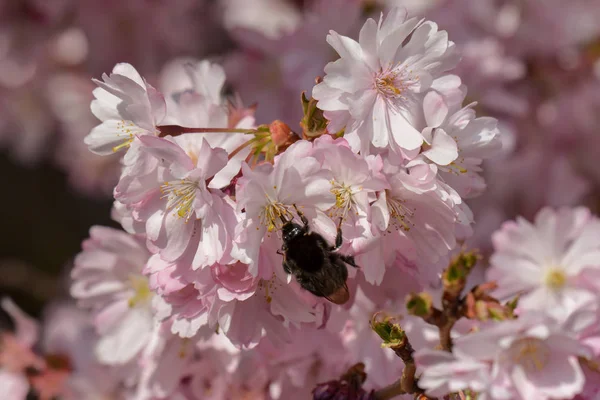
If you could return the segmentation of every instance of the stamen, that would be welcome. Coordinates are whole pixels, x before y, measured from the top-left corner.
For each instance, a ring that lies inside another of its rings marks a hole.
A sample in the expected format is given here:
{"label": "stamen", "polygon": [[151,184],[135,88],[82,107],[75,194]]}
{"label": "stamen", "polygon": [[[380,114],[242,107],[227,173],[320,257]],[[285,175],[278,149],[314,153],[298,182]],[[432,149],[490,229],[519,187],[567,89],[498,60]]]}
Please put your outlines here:
{"label": "stamen", "polygon": [[415,95],[411,89],[419,81],[419,77],[404,69],[400,65],[395,65],[381,70],[375,74],[373,83],[374,88],[385,102],[387,107],[394,112],[399,112],[406,109],[416,101]]}
{"label": "stamen", "polygon": [[184,219],[187,223],[194,213],[193,204],[196,194],[196,190],[200,189],[198,182],[187,179],[181,179],[181,180],[166,182],[159,188],[163,194],[162,198],[167,197],[167,209],[174,209],[179,217]]}
{"label": "stamen", "polygon": [[287,206],[276,200],[272,200],[268,195],[266,195],[268,203],[264,208],[259,215],[259,219],[261,223],[266,226],[269,232],[271,232],[276,229],[280,229],[283,225],[284,219],[289,221],[293,219],[293,214],[289,211]]}
{"label": "stamen", "polygon": [[402,94],[401,88],[396,87],[395,84],[396,74],[391,73],[382,77],[376,77],[376,86],[379,92],[384,95],[399,96]]}
{"label": "stamen", "polygon": [[128,148],[131,144],[133,142],[133,138],[132,138],[125,140],[125,141],[118,145],[113,147],[112,150],[115,153],[124,148]]}
{"label": "stamen", "polygon": [[550,351],[544,343],[540,339],[534,338],[525,338],[516,342],[511,346],[511,350],[513,361],[523,367],[526,371],[533,372],[543,370],[550,357]]}
{"label": "stamen", "polygon": [[396,229],[401,229],[407,232],[416,225],[412,221],[415,215],[416,208],[411,209],[406,205],[406,201],[398,198],[393,197],[389,191],[386,191],[387,197],[387,203],[391,218],[392,223],[396,226]]}
{"label": "stamen", "polygon": [[460,158],[452,162],[446,166],[439,166],[440,169],[446,172],[453,174],[457,176],[464,174],[468,172],[468,170],[459,164],[464,163],[464,159]]}
{"label": "stamen", "polygon": [[[329,191],[336,196],[336,202],[334,207],[339,212],[335,214],[345,218],[348,212],[351,208],[354,203],[352,187],[348,186],[343,183],[336,182],[335,180],[331,180],[332,187]],[[330,215],[332,218],[334,215],[334,211]]]}
{"label": "stamen", "polygon": [[113,152],[116,152],[122,149],[130,146],[133,141],[136,134],[144,134],[149,132],[139,127],[130,121],[120,120],[122,121],[118,122],[116,127],[117,131],[117,137],[125,137],[124,142],[112,148]]}

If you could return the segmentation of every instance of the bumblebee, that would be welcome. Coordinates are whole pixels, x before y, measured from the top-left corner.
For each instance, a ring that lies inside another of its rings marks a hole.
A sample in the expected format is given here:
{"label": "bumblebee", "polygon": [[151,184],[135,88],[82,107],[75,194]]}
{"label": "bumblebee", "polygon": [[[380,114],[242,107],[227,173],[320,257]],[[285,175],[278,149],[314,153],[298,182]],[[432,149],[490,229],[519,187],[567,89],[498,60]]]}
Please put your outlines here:
{"label": "bumblebee", "polygon": [[338,224],[335,246],[330,245],[320,234],[310,231],[308,220],[300,210],[294,205],[295,210],[302,221],[302,225],[289,221],[285,221],[282,230],[283,246],[279,254],[283,255],[283,267],[286,273],[294,275],[301,287],[317,296],[325,298],[335,304],[345,304],[349,299],[349,292],[346,282],[348,274],[346,264],[358,268],[352,256],[340,254],[335,251],[342,246],[341,218]]}

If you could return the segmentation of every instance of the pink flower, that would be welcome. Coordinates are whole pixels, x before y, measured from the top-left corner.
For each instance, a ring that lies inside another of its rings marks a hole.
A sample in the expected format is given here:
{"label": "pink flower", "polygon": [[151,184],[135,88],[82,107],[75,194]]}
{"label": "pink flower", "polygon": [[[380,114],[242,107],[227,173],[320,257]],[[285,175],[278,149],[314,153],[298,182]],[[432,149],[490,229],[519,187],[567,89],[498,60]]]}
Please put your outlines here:
{"label": "pink flower", "polygon": [[319,100],[318,107],[325,111],[325,116],[330,120],[329,131],[333,133],[345,128],[349,140],[364,154],[370,154],[372,145],[379,150],[388,147],[395,153],[417,151],[424,141],[420,131],[420,110],[424,95],[438,77],[453,67],[458,60],[453,43],[448,41],[446,32],[437,30],[437,25],[433,22],[408,19],[405,11],[394,9],[377,23],[370,18],[361,30],[358,42],[332,31],[327,38],[328,43],[337,51],[341,58],[325,67],[326,77],[313,90],[313,97]]}
{"label": "pink flower", "polygon": [[520,295],[519,309],[545,311],[559,318],[564,318],[578,306],[596,297],[595,291],[589,291],[577,276],[587,267],[599,269],[600,245],[596,239],[600,233],[600,221],[584,208],[554,210],[547,208],[539,212],[533,225],[522,218],[507,222],[493,236],[495,252],[490,259],[491,266],[488,272],[488,279],[497,281],[498,287],[496,294],[500,299]]}
{"label": "pink flower", "polygon": [[157,398],[158,399],[168,399],[177,390],[181,380],[188,371],[189,365],[196,356],[195,341],[174,335],[170,332],[169,323],[155,324],[151,339],[140,357],[139,363],[140,375],[136,390],[136,399],[141,400]]}
{"label": "pink flower", "polygon": [[[389,185],[382,173],[383,163],[380,156],[371,156],[363,157],[352,152],[346,140],[342,139],[333,140],[330,136],[326,135],[314,141],[314,147],[312,155],[320,161],[323,167],[331,172],[330,192],[335,195],[335,204],[327,213],[336,225],[341,217],[343,221],[342,230],[345,243],[349,243],[353,250],[351,253],[365,252],[375,239],[371,225],[371,210],[370,203],[377,191],[389,189]],[[335,227],[331,223],[327,231],[333,233],[329,238],[332,242],[335,238]],[[319,228],[324,229],[321,225]]]}
{"label": "pink flower", "polygon": [[373,222],[383,234],[384,254],[393,254],[398,251],[404,254],[410,254],[410,248],[415,249],[416,260],[431,264],[436,263],[456,246],[455,227],[457,220],[457,213],[452,202],[427,165],[417,165],[407,169],[388,165],[384,170],[384,174],[390,184],[390,189],[378,193],[378,198],[372,206],[373,214]]}
{"label": "pink flower", "polygon": [[94,310],[94,324],[100,337],[96,346],[96,355],[101,362],[108,364],[124,364],[137,357],[150,339],[154,324],[151,303],[152,293],[148,287],[147,278],[140,274],[150,255],[143,244],[143,239],[111,228],[96,226],[90,229],[90,238],[82,243],[83,251],[77,255],[72,273],[73,283],[71,289],[72,296],[78,300],[81,306]]}
{"label": "pink flower", "polygon": [[310,398],[309,393],[318,383],[337,378],[346,370],[350,363],[347,350],[338,332],[332,332],[322,329],[304,328],[291,330],[291,340],[282,346],[267,339],[262,341],[255,350],[266,366],[274,385],[281,386],[283,392],[274,397],[278,399],[291,399]]}
{"label": "pink flower", "polygon": [[457,392],[461,390],[470,389],[477,392],[484,392],[491,379],[488,365],[475,359],[461,358],[456,357],[454,354],[437,350],[432,350],[424,349],[416,353],[416,360],[417,364],[422,371],[419,380],[420,387],[427,389],[427,393],[432,396],[437,396],[441,397],[449,393]]}
{"label": "pink flower", "polygon": [[212,268],[205,268],[195,271],[189,268],[191,260],[184,258],[174,263],[170,263],[161,259],[159,255],[154,255],[149,260],[144,271],[149,277],[150,288],[158,295],[153,300],[153,305],[158,320],[169,320],[169,325],[172,333],[184,338],[189,338],[199,335],[208,338],[214,331],[214,326],[209,327],[208,313],[214,299],[218,285],[213,278]]}
{"label": "pink flower", "polygon": [[577,357],[586,357],[591,354],[588,348],[580,343],[555,322],[539,314],[526,314],[515,320],[496,322],[483,327],[477,332],[465,335],[456,339],[452,354],[429,350],[416,352],[415,358],[421,377],[420,382],[430,395],[439,397],[452,391],[469,389],[482,392],[488,399],[534,398],[542,400],[570,398],[583,390],[584,376]]}
{"label": "pink flower", "polygon": [[231,245],[229,234],[237,222],[232,202],[219,191],[207,188],[207,182],[227,164],[227,154],[223,149],[211,147],[204,138],[192,134],[174,138],[159,138],[151,136],[139,137],[139,145],[132,149],[132,158],[125,160],[126,164],[119,183],[115,189],[115,198],[126,205],[135,220],[145,224],[143,232],[147,238],[149,248],[160,255],[166,261],[175,261],[183,257],[190,257],[192,269],[208,266],[229,257],[228,253]]}
{"label": "pink flower", "polygon": [[[185,59],[178,59],[166,66],[161,75],[161,88],[166,97],[168,112],[163,124],[174,124],[187,127],[218,128],[254,128],[254,119],[252,115],[243,115],[239,120],[233,121],[234,115],[228,108],[226,100],[222,94],[225,81],[225,72],[221,66],[207,61],[200,61]],[[228,133],[211,132],[192,135],[198,140],[203,137],[213,148],[219,147],[231,154],[253,137],[243,133]],[[239,173],[242,161],[250,154],[251,147],[246,147],[229,159],[227,165],[217,173],[209,183],[210,188],[222,188],[230,184],[231,179]]]}
{"label": "pink flower", "polygon": [[[198,271],[191,271],[184,260],[179,264],[167,264],[155,255],[150,259],[146,272],[150,274],[150,285],[158,294],[154,303],[159,319],[171,321],[171,332],[184,338],[199,337],[207,338],[214,334],[216,328],[235,345],[242,347],[255,347],[265,335],[279,343],[288,340],[288,327],[308,324],[320,326],[325,322],[327,315],[323,303],[302,289],[294,282],[288,283],[288,277],[281,266],[267,279],[261,279],[249,273],[249,266],[240,262],[228,265],[216,264]],[[269,257],[281,260],[277,254],[263,249],[259,260],[265,262]]]}
{"label": "pink flower", "polygon": [[[282,269],[267,261],[258,265],[259,251],[266,233],[269,237],[273,231],[280,229],[286,219],[290,220],[295,218],[293,205],[296,205],[310,219],[318,217],[328,219],[323,213],[335,204],[335,198],[331,191],[331,173],[322,167],[320,162],[310,155],[313,145],[307,141],[298,141],[275,159],[275,165],[263,164],[252,170],[246,164],[242,165],[243,176],[237,180],[236,197],[239,211],[245,209],[244,219],[238,224],[232,255],[241,261],[250,265],[250,273],[269,280],[275,268]],[[281,245],[274,241],[269,241],[273,246],[270,251],[274,253]]]}
{"label": "pink flower", "polygon": [[474,197],[482,193],[485,188],[484,179],[478,174],[482,171],[481,164],[483,159],[491,157],[500,150],[501,144],[497,127],[497,121],[493,118],[485,117],[475,118],[474,103],[460,109],[463,95],[453,101],[444,98],[441,94],[431,90],[425,97],[423,105],[427,127],[422,132],[427,144],[426,149],[421,154],[432,162],[438,164],[440,177],[463,197]]}
{"label": "pink flower", "polygon": [[273,275],[270,279],[263,279],[259,280],[254,292],[247,299],[238,299],[222,294],[216,297],[210,311],[209,320],[213,324],[217,321],[219,327],[232,343],[237,346],[249,348],[256,346],[265,335],[272,341],[281,345],[285,342],[290,340],[288,330],[292,327],[299,328],[306,325],[313,326],[322,326],[326,321],[327,314],[326,310],[329,306],[299,287],[296,282],[288,283],[286,275],[280,267],[281,272]]}
{"label": "pink flower", "polygon": [[93,80],[99,87],[93,91],[95,98],[91,106],[93,114],[103,122],[94,128],[84,140],[92,152],[101,155],[108,155],[130,146],[135,137],[139,135],[157,135],[159,132],[156,127],[163,119],[166,113],[165,101],[161,93],[148,84],[130,64],[120,63],[115,66],[110,76],[103,74],[103,81]]}

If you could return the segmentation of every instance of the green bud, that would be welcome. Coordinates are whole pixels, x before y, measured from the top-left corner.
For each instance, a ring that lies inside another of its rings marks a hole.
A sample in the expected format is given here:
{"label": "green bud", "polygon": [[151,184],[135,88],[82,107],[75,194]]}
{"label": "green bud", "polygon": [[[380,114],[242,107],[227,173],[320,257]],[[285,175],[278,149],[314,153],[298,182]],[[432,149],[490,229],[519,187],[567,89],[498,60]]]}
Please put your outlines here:
{"label": "green bud", "polygon": [[383,340],[382,347],[394,347],[400,345],[404,342],[406,336],[405,333],[399,324],[394,322],[398,320],[393,317],[384,316],[382,319],[382,313],[378,312],[373,317],[371,320],[371,327],[380,337]]}
{"label": "green bud", "polygon": [[412,294],[407,297],[406,306],[410,314],[421,317],[426,317],[432,314],[433,307],[433,303],[431,295],[425,292],[423,292],[416,294]]}

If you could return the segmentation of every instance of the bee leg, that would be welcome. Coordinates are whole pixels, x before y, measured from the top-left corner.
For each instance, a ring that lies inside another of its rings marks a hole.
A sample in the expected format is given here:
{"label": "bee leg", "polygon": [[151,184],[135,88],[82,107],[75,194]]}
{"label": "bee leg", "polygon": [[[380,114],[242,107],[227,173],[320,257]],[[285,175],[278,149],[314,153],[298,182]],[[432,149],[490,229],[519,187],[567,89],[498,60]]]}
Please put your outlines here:
{"label": "bee leg", "polygon": [[279,249],[275,252],[279,255],[284,255],[284,253]]}
{"label": "bee leg", "polygon": [[340,259],[346,263],[356,268],[360,268],[359,267],[355,262],[354,257],[349,255],[339,255]]}
{"label": "bee leg", "polygon": [[335,241],[335,245],[330,248],[331,251],[335,250],[339,248],[340,248],[343,243],[343,239],[342,234],[341,225],[343,221],[343,218],[340,218],[339,223],[338,221],[337,232]]}
{"label": "bee leg", "polygon": [[295,203],[293,206],[295,209],[302,222],[306,229],[308,226],[309,222],[305,216],[298,208]]}

